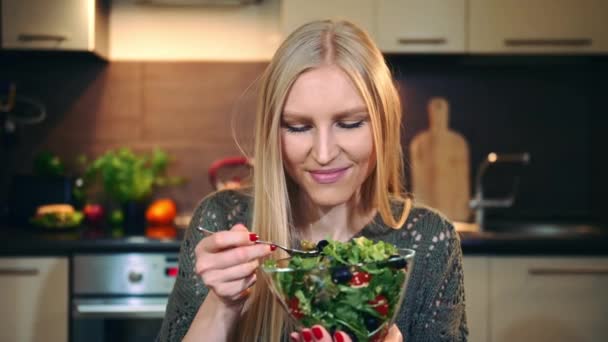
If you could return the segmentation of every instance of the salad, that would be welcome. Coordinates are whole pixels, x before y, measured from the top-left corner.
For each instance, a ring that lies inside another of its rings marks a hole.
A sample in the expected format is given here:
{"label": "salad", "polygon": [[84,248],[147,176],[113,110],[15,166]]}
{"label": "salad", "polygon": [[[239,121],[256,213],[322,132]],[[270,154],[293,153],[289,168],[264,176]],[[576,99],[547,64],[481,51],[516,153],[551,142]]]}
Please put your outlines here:
{"label": "salad", "polygon": [[375,340],[384,336],[393,320],[402,300],[406,284],[409,264],[413,255],[413,251],[407,256],[393,245],[382,241],[375,242],[364,237],[360,237],[347,242],[321,240],[316,246],[321,252],[319,256],[311,257],[294,256],[280,261],[268,260],[264,263],[264,270],[270,275],[272,288],[298,327],[309,327],[316,324],[326,327],[329,331],[342,330],[361,341]]}

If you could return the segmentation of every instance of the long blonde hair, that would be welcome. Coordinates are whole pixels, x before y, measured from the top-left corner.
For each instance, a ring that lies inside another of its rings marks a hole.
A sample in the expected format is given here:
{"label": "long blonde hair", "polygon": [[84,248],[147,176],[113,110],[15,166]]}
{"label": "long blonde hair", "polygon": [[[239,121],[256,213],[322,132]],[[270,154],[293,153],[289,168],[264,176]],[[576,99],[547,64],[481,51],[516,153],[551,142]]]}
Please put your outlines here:
{"label": "long blonde hair", "polygon": [[[411,201],[404,195],[403,176],[403,159],[400,139],[401,107],[398,93],[389,70],[381,53],[366,32],[349,22],[326,20],[305,24],[289,35],[276,52],[261,79],[255,128],[255,166],[253,178],[253,219],[251,229],[264,239],[287,245],[293,245],[297,233],[294,226],[290,203],[294,203],[283,167],[280,140],[280,120],[285,101],[291,86],[300,74],[323,64],[333,64],[339,66],[350,78],[364,100],[369,112],[377,161],[375,169],[361,187],[361,202],[367,209],[376,208],[385,223],[395,228],[403,226],[411,207]],[[248,308],[238,325],[236,332],[236,341],[249,341],[261,339],[265,341],[279,341],[285,330],[286,318],[279,303],[273,299],[269,289],[263,281],[263,274],[258,272],[259,286],[255,286],[249,299]],[[396,217],[391,208],[391,201],[401,201],[403,209]]]}

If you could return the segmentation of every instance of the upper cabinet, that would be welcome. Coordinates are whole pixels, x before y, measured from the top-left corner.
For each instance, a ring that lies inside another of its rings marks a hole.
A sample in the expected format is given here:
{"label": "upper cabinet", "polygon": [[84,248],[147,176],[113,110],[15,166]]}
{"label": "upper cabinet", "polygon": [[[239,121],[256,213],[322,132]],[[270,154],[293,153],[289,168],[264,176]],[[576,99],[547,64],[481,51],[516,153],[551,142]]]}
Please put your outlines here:
{"label": "upper cabinet", "polygon": [[461,53],[465,51],[465,0],[385,0],[377,2],[376,23],[377,42],[381,50],[388,53],[411,52],[438,53]]}
{"label": "upper cabinet", "polygon": [[468,51],[472,53],[581,53],[608,53],[608,1],[602,0],[469,0],[468,34],[469,40]]}
{"label": "upper cabinet", "polygon": [[374,15],[376,8],[376,0],[308,0],[304,1],[300,0],[282,0],[281,5],[281,30],[284,37],[303,24],[313,20],[336,18],[345,19],[353,22],[367,30],[373,36],[375,36],[375,20]]}
{"label": "upper cabinet", "polygon": [[372,34],[381,50],[387,53],[461,53],[484,54],[608,54],[608,0],[382,0],[282,0],[281,11],[282,33],[286,35],[302,24],[313,19],[330,18],[345,18],[361,25]]}
{"label": "upper cabinet", "polygon": [[94,52],[102,56],[107,56],[108,46],[107,35],[108,31],[109,1],[101,0],[63,0],[59,1],[37,0],[2,0],[2,49],[67,50]]}

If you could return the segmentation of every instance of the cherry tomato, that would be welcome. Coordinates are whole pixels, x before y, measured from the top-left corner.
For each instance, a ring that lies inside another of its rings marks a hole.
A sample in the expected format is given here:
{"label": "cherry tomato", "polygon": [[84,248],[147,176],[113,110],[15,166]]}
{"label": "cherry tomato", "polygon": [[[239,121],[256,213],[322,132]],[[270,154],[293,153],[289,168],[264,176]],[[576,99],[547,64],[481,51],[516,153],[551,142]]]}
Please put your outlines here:
{"label": "cherry tomato", "polygon": [[290,312],[293,316],[294,317],[299,320],[300,319],[304,316],[302,312],[300,311],[299,306],[299,300],[297,297],[293,297],[287,301],[288,307]]}
{"label": "cherry tomato", "polygon": [[352,287],[363,287],[368,285],[371,279],[371,274],[370,276],[367,272],[361,271],[363,272],[361,272],[357,271],[353,272],[352,277],[349,283]]}
{"label": "cherry tomato", "polygon": [[389,309],[388,304],[388,300],[382,295],[378,295],[375,299],[369,302],[370,305],[382,316],[387,316],[388,314]]}

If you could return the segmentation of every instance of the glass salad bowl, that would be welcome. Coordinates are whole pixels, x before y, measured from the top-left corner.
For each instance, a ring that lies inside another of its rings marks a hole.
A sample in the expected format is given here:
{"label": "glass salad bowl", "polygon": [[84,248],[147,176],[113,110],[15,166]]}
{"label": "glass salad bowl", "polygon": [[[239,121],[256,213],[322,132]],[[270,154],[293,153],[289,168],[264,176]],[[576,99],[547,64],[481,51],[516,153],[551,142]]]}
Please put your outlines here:
{"label": "glass salad bowl", "polygon": [[271,291],[286,311],[293,328],[298,330],[318,324],[323,326],[331,333],[338,330],[344,331],[359,341],[382,341],[395,319],[405,295],[410,272],[412,271],[415,251],[410,249],[399,249],[389,243],[377,242],[361,237],[346,243],[322,240],[317,246],[321,251],[320,256],[310,257],[295,256],[278,260],[267,260],[261,267],[270,286]]}

